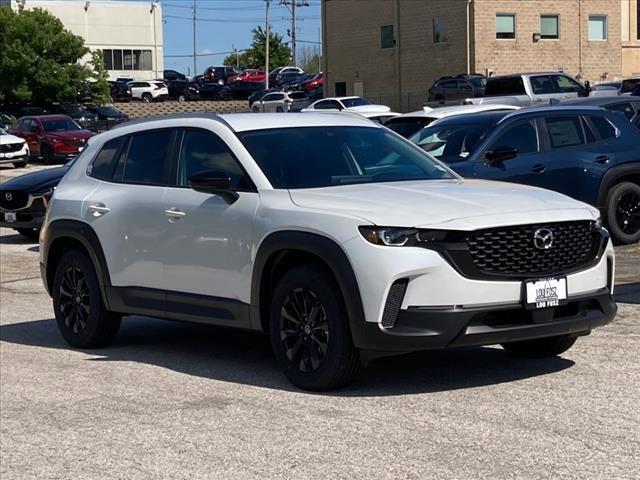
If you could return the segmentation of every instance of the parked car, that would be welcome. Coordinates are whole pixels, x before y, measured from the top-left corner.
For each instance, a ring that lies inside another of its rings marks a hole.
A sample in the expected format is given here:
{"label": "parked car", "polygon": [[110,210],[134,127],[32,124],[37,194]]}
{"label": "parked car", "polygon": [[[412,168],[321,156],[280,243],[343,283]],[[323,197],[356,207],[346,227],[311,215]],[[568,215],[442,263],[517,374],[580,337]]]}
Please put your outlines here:
{"label": "parked car", "polygon": [[368,100],[355,96],[350,96],[346,97],[333,97],[327,98],[314,102],[302,111],[327,110],[344,110],[357,113],[368,112],[387,112],[391,110],[388,106],[371,104]]}
{"label": "parked car", "polygon": [[425,107],[421,110],[400,115],[388,120],[385,125],[392,130],[406,138],[410,137],[418,131],[425,127],[450,116],[489,111],[512,111],[521,108],[510,105],[496,105],[461,105],[437,108]]}
{"label": "parked car", "polygon": [[143,102],[162,101],[168,98],[169,93],[167,87],[163,82],[155,81],[136,81],[128,84],[131,90],[132,98],[142,100]]}
{"label": "parked car", "polygon": [[444,101],[461,100],[470,97],[481,97],[485,94],[486,77],[480,76],[467,78],[447,78],[436,81],[428,90],[428,102],[439,101]]}
{"label": "parked car", "polygon": [[228,77],[227,82],[228,84],[232,84],[238,82],[264,82],[266,78],[265,73],[261,70],[257,69],[246,69],[234,76]]}
{"label": "parked car", "polygon": [[626,79],[621,82],[620,93],[620,94],[624,95],[625,94],[631,94],[634,90],[637,85],[640,84],[640,78],[629,78],[631,79]]}
{"label": "parked car", "polygon": [[218,101],[225,100],[230,100],[233,98],[231,89],[228,86],[216,83],[202,83],[199,88],[199,94],[201,99],[205,99]]}
{"label": "parked car", "polygon": [[281,88],[287,88],[288,85],[298,83],[305,80],[309,78],[304,73],[300,73],[291,71],[289,71],[278,74],[273,82],[273,86]]}
{"label": "parked car", "polygon": [[302,87],[306,82],[310,81],[316,77],[316,74],[310,74],[304,73],[306,74],[299,75],[289,80],[285,80],[282,84],[282,88],[286,90],[292,91],[299,90],[303,90]]}
{"label": "parked car", "polygon": [[65,160],[75,157],[86,144],[87,140],[96,134],[81,127],[67,115],[45,115],[41,116],[23,117],[18,120],[15,126],[10,129],[9,133],[25,139],[32,157],[41,157],[46,164],[56,161]]}
{"label": "parked car", "polygon": [[16,168],[21,168],[26,166],[29,159],[29,147],[24,139],[10,134],[2,128],[0,128],[0,165],[5,164],[11,164]]}
{"label": "parked car", "polygon": [[0,112],[0,128],[4,128],[4,129],[8,128],[15,123],[16,119],[14,116],[6,112]]}
{"label": "parked car", "polygon": [[569,75],[555,72],[547,73],[534,73],[506,75],[487,78],[484,97],[469,97],[464,100],[464,104],[489,104],[493,103],[508,104],[523,107],[538,105],[550,104],[553,100],[560,101],[589,95],[590,89]]}
{"label": "parked car", "polygon": [[286,92],[278,91],[276,92],[268,93],[259,100],[253,103],[251,107],[251,112],[280,112],[299,111],[310,103],[309,102],[308,98],[304,92]]}
{"label": "parked car", "polygon": [[574,106],[591,106],[604,108],[611,111],[615,111],[623,113],[627,119],[631,122],[640,115],[640,97],[637,97],[622,95],[616,96],[594,97],[583,98],[561,102],[555,105],[559,107]]}
{"label": "parked car", "polygon": [[97,123],[98,119],[97,115],[89,111],[85,106],[78,104],[53,104],[47,109],[53,113],[66,115],[70,117],[83,128],[89,130],[96,131],[98,127]]}
{"label": "parked car", "polygon": [[178,80],[188,80],[186,75],[183,74],[174,70],[169,69],[163,71],[163,80],[169,81]]}
{"label": "parked car", "polygon": [[615,254],[595,208],[552,191],[525,186],[464,179],[385,128],[356,115],[328,114],[194,115],[143,121],[106,132],[90,143],[55,190],[42,231],[39,253],[43,282],[52,298],[56,323],[64,339],[75,348],[104,347],[116,337],[123,315],[135,314],[254,330],[269,334],[277,364],[295,385],[312,391],[342,387],[354,378],[360,368],[360,351],[403,352],[448,347],[501,344],[513,356],[555,357],[570,348],[580,336],[613,320],[617,308],[612,295]]}
{"label": "parked car", "polygon": [[252,96],[257,92],[263,91],[265,88],[265,82],[236,82],[226,85],[231,89],[231,93],[233,98],[239,100],[245,100]]}
{"label": "parked car", "polygon": [[113,102],[130,102],[132,99],[132,95],[131,88],[128,83],[109,81],[110,89],[110,95]]}
{"label": "parked car", "polygon": [[129,121],[130,117],[128,115],[112,106],[93,106],[88,109],[97,116],[100,130],[109,130],[114,126]]}
{"label": "parked car", "polygon": [[0,185],[0,227],[15,229],[23,237],[36,242],[46,213],[47,206],[58,183],[67,172],[73,160],[62,166],[28,173],[8,180]]}
{"label": "parked car", "polygon": [[560,192],[599,208],[614,240],[619,243],[632,243],[640,240],[640,131],[632,126],[620,113],[592,107],[544,107],[533,109],[524,109],[514,112],[495,112],[453,116],[421,130],[409,139],[465,177],[508,181],[541,187]]}
{"label": "parked car", "polygon": [[280,90],[276,88],[270,88],[268,89],[262,89],[254,92],[248,97],[249,107],[251,108],[254,103],[262,98],[268,93],[276,92],[280,92]]}
{"label": "parked car", "polygon": [[394,112],[388,111],[390,112],[364,112],[357,114],[366,118],[375,123],[379,124],[384,125],[391,119],[396,117],[400,115],[400,113]]}
{"label": "parked car", "polygon": [[282,66],[284,67],[279,67],[272,70],[269,74],[269,84],[273,86],[276,82],[276,78],[279,74],[284,73],[290,73],[288,72],[302,74],[305,72],[301,68],[293,66]]}
{"label": "parked car", "polygon": [[168,95],[170,99],[174,99],[182,102],[196,100],[200,98],[200,86],[194,82],[183,80],[176,80],[168,82]]}
{"label": "parked car", "polygon": [[300,88],[305,91],[310,91],[318,88],[322,89],[324,82],[324,73],[319,73],[312,78],[306,81],[301,84]]}
{"label": "parked car", "polygon": [[210,66],[204,71],[203,77],[206,82],[219,83],[223,85],[227,84],[227,78],[235,76],[240,72],[237,72],[235,68],[228,66]]}

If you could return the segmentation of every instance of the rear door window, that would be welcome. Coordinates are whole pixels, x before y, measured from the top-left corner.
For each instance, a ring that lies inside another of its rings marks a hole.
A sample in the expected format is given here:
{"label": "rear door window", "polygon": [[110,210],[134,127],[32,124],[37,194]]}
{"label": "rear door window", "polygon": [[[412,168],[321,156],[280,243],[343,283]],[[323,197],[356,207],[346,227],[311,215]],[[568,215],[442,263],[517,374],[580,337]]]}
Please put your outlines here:
{"label": "rear door window", "polygon": [[132,135],[126,155],[122,155],[113,178],[128,183],[150,185],[166,185],[168,170],[168,153],[171,143],[173,130],[158,130]]}
{"label": "rear door window", "polygon": [[550,117],[545,120],[550,142],[551,148],[555,149],[568,147],[585,144],[585,140],[580,117],[576,116],[559,116],[557,117]]}
{"label": "rear door window", "polygon": [[110,180],[115,168],[117,160],[127,140],[126,136],[113,139],[105,143],[100,151],[92,163],[90,167],[89,175],[94,178],[105,180]]}
{"label": "rear door window", "polygon": [[485,96],[519,95],[525,95],[526,93],[523,80],[521,76],[513,76],[515,77],[492,78],[487,81],[485,92]]}

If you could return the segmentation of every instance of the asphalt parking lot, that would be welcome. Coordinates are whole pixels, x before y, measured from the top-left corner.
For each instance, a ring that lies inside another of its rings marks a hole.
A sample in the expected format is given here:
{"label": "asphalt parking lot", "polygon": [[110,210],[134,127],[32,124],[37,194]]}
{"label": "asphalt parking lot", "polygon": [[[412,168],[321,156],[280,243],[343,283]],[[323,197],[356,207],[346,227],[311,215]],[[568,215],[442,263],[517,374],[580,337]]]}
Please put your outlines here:
{"label": "asphalt parking lot", "polygon": [[[638,479],[640,470],[640,245],[619,248],[617,274],[619,313],[615,322],[583,338],[562,357],[543,360],[513,360],[497,347],[419,353],[372,362],[352,387],[328,394],[310,394],[293,388],[276,367],[266,336],[139,317],[127,317],[113,347],[83,352],[66,346],[56,328],[51,305],[40,280],[37,247],[8,229],[0,229],[0,479],[208,478],[347,478]],[[0,182],[25,171],[0,167]]]}

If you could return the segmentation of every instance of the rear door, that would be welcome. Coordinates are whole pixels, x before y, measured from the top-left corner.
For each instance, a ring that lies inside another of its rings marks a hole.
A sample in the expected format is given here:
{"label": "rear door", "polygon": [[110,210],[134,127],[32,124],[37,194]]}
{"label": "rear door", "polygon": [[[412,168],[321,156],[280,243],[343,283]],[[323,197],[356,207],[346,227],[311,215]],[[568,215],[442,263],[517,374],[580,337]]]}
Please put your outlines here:
{"label": "rear door", "polygon": [[160,240],[167,234],[168,222],[162,205],[170,170],[170,151],[173,145],[175,132],[171,129],[161,129],[142,132],[108,141],[91,166],[90,175],[102,180],[99,186],[83,203],[83,216],[96,232],[102,243],[113,286],[122,287],[131,286],[149,288],[162,288],[163,264],[171,259],[170,253],[163,250],[164,245]]}

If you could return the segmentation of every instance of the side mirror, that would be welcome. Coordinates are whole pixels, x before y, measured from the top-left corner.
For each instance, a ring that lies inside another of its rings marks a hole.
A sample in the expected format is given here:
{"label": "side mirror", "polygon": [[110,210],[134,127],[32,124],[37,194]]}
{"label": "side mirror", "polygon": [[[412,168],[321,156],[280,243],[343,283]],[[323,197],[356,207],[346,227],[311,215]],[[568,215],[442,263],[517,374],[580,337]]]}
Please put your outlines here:
{"label": "side mirror", "polygon": [[189,187],[194,190],[199,192],[213,194],[220,196],[229,204],[234,203],[239,197],[237,192],[230,190],[231,183],[231,179],[225,172],[219,171],[206,171],[191,176],[188,180]]}
{"label": "side mirror", "polygon": [[486,161],[487,159],[490,164],[496,164],[501,162],[507,160],[517,157],[518,152],[516,148],[508,147],[499,147],[492,151],[487,151],[485,154]]}
{"label": "side mirror", "polygon": [[578,96],[581,97],[588,97],[590,94],[592,90],[591,86],[589,81],[586,81],[583,88],[578,92]]}
{"label": "side mirror", "polygon": [[337,108],[338,111],[342,111],[343,110],[343,106],[342,105],[338,103],[336,108]]}

